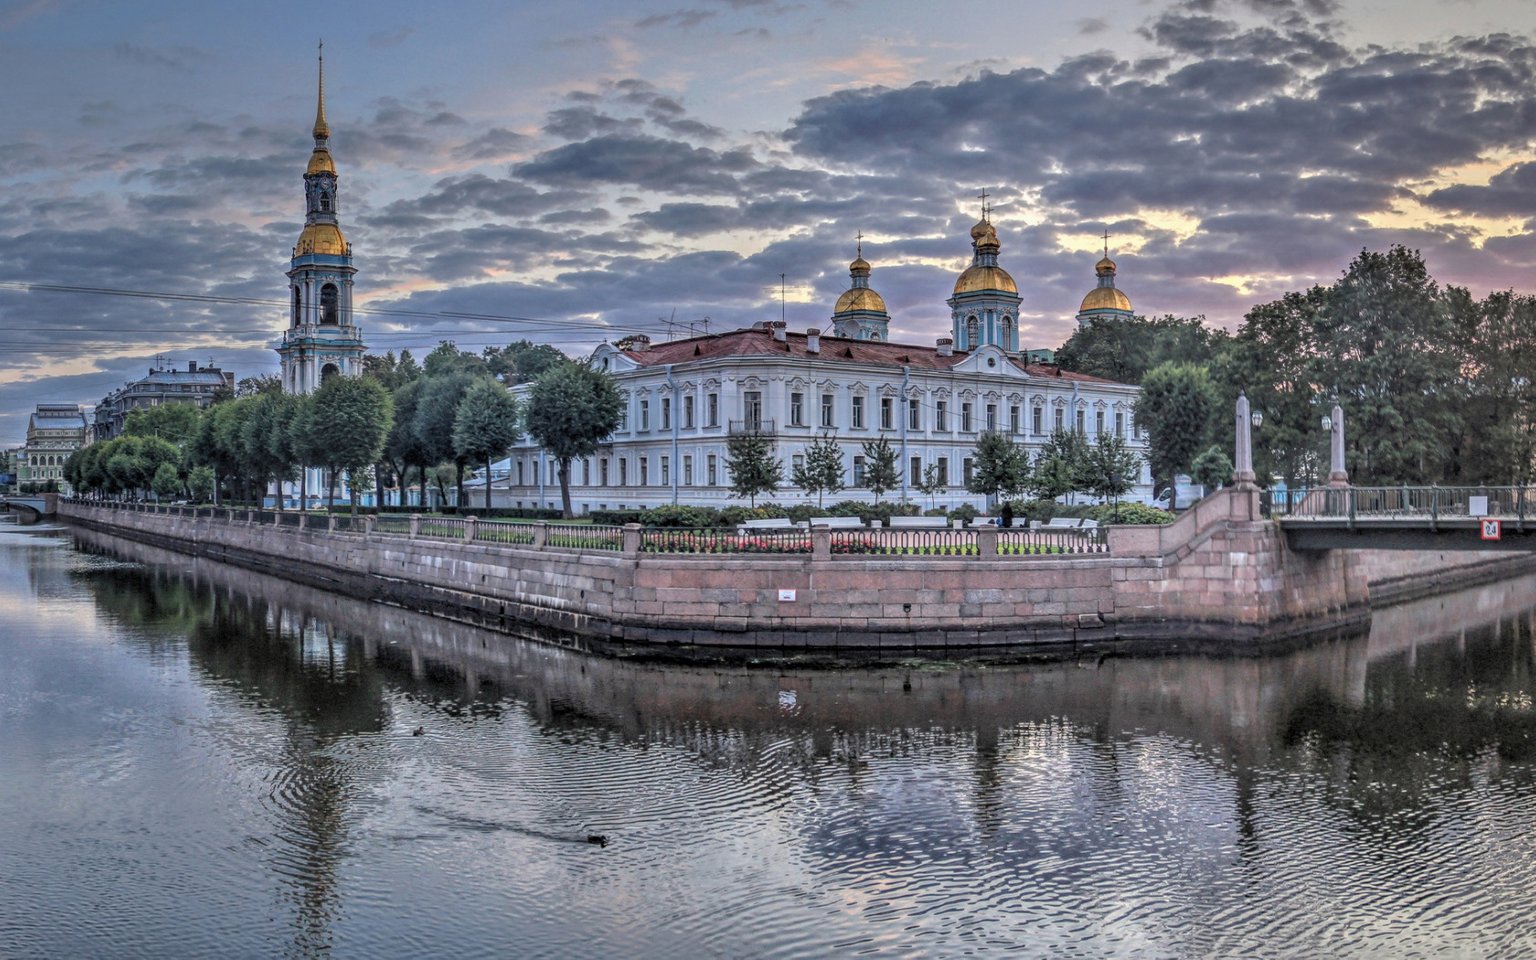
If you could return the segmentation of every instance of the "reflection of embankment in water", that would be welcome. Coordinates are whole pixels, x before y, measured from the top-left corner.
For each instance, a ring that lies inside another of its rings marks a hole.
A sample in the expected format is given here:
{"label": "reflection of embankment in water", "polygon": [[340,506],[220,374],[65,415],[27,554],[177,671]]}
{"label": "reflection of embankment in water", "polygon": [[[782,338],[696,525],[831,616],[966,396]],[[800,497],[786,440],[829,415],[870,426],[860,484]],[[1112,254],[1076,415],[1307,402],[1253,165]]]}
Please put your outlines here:
{"label": "reflection of embankment in water", "polygon": [[384,669],[409,675],[447,701],[466,703],[510,697],[525,701],[546,724],[595,721],[629,736],[685,727],[848,729],[930,727],[988,730],[1063,717],[1107,735],[1149,726],[1206,743],[1235,742],[1259,749],[1292,723],[1297,705],[1318,700],[1359,705],[1366,689],[1368,661],[1496,626],[1516,612],[1530,618],[1533,576],[1377,611],[1368,636],[1341,637],[1283,653],[1240,657],[1182,656],[1121,658],[1009,666],[918,665],[798,670],[775,667],[665,665],[631,662],[536,643],[390,606],[366,603],[217,563],[89,531],[76,531],[81,545],[186,574],[234,603],[238,596],[261,595],[266,615],[325,623]]}

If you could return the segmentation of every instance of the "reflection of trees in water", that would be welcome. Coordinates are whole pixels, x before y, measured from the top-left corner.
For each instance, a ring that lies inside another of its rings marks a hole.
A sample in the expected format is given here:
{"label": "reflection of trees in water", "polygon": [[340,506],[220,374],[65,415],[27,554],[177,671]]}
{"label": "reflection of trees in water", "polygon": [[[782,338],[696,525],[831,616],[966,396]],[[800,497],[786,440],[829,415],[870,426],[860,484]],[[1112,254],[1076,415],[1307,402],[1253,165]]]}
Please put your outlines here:
{"label": "reflection of trees in water", "polygon": [[226,701],[256,716],[278,715],[281,726],[275,752],[265,749],[268,743],[245,727],[224,742],[230,749],[246,753],[256,765],[272,767],[266,802],[276,821],[269,859],[294,909],[292,955],[310,956],[330,950],[330,929],[342,908],[337,876],[346,855],[349,805],[359,794],[357,761],[333,755],[337,743],[385,728],[388,717],[381,674],[370,663],[361,640],[263,597],[209,585],[182,571],[113,568],[95,572],[86,578],[103,613],[134,628],[144,642],[164,647],[184,637],[192,668],[208,678],[210,689],[235,693]]}
{"label": "reflection of trees in water", "polygon": [[1396,833],[1405,825],[1392,814],[1427,809],[1435,798],[1466,790],[1509,771],[1529,779],[1536,754],[1536,714],[1532,702],[1536,672],[1536,641],[1528,617],[1518,616],[1463,633],[1458,639],[1421,646],[1371,662],[1359,701],[1353,703],[1318,687],[1294,705],[1280,731],[1294,764],[1318,774],[1329,790],[1331,803],[1368,823],[1392,823]]}

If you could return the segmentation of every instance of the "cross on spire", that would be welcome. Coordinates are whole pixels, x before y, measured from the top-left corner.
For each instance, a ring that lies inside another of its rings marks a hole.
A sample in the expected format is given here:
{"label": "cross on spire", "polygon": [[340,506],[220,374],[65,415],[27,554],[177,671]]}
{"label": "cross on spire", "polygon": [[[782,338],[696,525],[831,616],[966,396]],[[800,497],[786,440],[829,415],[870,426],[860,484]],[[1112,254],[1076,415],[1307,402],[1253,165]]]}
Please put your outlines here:
{"label": "cross on spire", "polygon": [[983,187],[979,195],[982,210],[981,215],[981,219],[985,222],[989,222],[990,212],[990,208],[987,201],[990,195],[987,188]]}
{"label": "cross on spire", "polygon": [[1108,255],[1107,250],[1107,242],[1110,236],[1109,232],[1106,228],[1102,236],[1104,241],[1104,256],[1106,259]]}
{"label": "cross on spire", "polygon": [[857,251],[857,257],[862,258],[862,230],[860,229],[856,235]]}

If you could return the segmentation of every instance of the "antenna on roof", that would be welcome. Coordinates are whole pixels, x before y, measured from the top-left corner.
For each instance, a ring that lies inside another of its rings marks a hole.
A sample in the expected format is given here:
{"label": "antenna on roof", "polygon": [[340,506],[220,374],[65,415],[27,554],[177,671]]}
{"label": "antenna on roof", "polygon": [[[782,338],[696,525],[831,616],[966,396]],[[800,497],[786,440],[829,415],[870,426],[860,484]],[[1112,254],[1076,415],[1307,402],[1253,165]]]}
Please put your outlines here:
{"label": "antenna on roof", "polygon": [[781,321],[787,322],[786,305],[786,274],[781,272],[780,276],[781,282]]}
{"label": "antenna on roof", "polygon": [[708,316],[704,316],[701,321],[705,336],[709,335],[709,326],[712,319]]}

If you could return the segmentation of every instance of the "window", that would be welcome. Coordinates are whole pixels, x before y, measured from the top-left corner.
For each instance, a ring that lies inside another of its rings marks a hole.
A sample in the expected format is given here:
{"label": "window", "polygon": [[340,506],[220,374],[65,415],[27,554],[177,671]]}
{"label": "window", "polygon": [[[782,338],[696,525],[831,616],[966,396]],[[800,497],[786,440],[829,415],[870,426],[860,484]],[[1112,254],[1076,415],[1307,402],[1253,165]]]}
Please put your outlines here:
{"label": "window", "polygon": [[684,455],[682,459],[682,483],[690,487],[693,483],[693,459],[692,455]]}
{"label": "window", "polygon": [[963,482],[968,487],[972,481],[974,464],[973,458],[967,457],[962,460],[962,468]]}
{"label": "window", "polygon": [[1096,412],[1095,423],[1095,434],[1101,434],[1104,432],[1105,424],[1105,413],[1101,410]]}
{"label": "window", "polygon": [[692,429],[695,425],[695,398],[691,395],[683,397],[683,422],[682,426],[686,429]]}
{"label": "window", "polygon": [[582,462],[583,470],[583,477],[582,481],[583,485],[591,485],[592,459],[588,458]]}
{"label": "window", "polygon": [[889,430],[894,429],[894,399],[890,397],[882,397],[880,400],[880,428],[883,430]]}
{"label": "window", "polygon": [[912,456],[909,461],[909,474],[910,478],[909,483],[914,486],[920,484],[922,480],[922,461],[920,456]]}
{"label": "window", "polygon": [[790,396],[789,411],[789,421],[792,426],[804,426],[804,394],[800,392],[792,392]]}
{"label": "window", "polygon": [[989,431],[997,431],[997,405],[990,403],[986,405],[986,429]]}
{"label": "window", "polygon": [[961,409],[961,426],[960,428],[962,432],[970,432],[973,430],[972,413],[972,402],[962,402]]}
{"label": "window", "polygon": [[648,399],[641,399],[638,403],[638,428],[640,432],[648,432],[650,425],[650,405]]}
{"label": "window", "polygon": [[802,470],[804,466],[804,456],[801,454],[794,454],[791,459],[792,474]]}
{"label": "window", "polygon": [[834,396],[828,392],[821,395],[821,408],[820,425],[824,428],[831,428],[835,427],[834,416]]}
{"label": "window", "polygon": [[622,432],[627,431],[628,427],[629,413],[629,398],[625,395],[621,395],[621,405],[619,413],[619,421],[615,432]]}
{"label": "window", "polygon": [[719,395],[715,393],[706,394],[706,427],[719,427]]}
{"label": "window", "polygon": [[743,416],[746,429],[759,432],[762,428],[762,395],[760,391],[746,391],[743,395]]}
{"label": "window", "polygon": [[1064,410],[1058,406],[1054,411],[1054,416],[1053,431],[1060,431],[1064,429]]}
{"label": "window", "polygon": [[627,485],[628,480],[627,471],[627,457],[620,457],[618,460],[618,485],[622,487]]}
{"label": "window", "polygon": [[949,469],[947,457],[940,457],[935,460],[938,467],[939,479],[941,483],[947,485],[949,481]]}
{"label": "window", "polygon": [[710,453],[707,457],[707,485],[712,487],[717,485],[718,480],[717,455]]}
{"label": "window", "polygon": [[523,461],[519,460],[516,465],[517,477],[517,486],[524,486],[524,465]]}
{"label": "window", "polygon": [[964,348],[967,350],[974,350],[979,342],[980,338],[979,333],[980,328],[978,318],[974,315],[967,317],[966,326],[966,342]]}
{"label": "window", "polygon": [[670,486],[670,464],[668,455],[660,457],[660,485],[665,486]]}
{"label": "window", "polygon": [[853,456],[853,471],[852,486],[857,487],[862,487],[865,481],[866,465],[864,456]]}
{"label": "window", "polygon": [[1032,434],[1039,435],[1043,433],[1043,410],[1039,405],[1032,407]]}
{"label": "window", "polygon": [[338,324],[338,290],[335,284],[327,283],[322,286],[320,293],[321,313],[321,322],[327,324]]}
{"label": "window", "polygon": [[1086,429],[1085,425],[1086,411],[1080,408],[1076,410],[1075,421],[1075,428],[1078,433],[1085,433]]}
{"label": "window", "polygon": [[292,310],[292,325],[298,325],[301,321],[301,295],[298,287],[294,287],[292,291],[293,295]]}
{"label": "window", "polygon": [[660,403],[660,428],[664,431],[670,431],[672,424],[672,402],[670,398],[663,397]]}
{"label": "window", "polygon": [[922,429],[921,424],[921,408],[919,400],[915,398],[908,399],[908,429],[914,431],[918,431]]}
{"label": "window", "polygon": [[1021,432],[1021,408],[1017,405],[1010,405],[1009,411],[1010,429],[1010,433],[1017,434]]}
{"label": "window", "polygon": [[856,395],[851,398],[851,426],[855,429],[861,429],[865,427],[864,408],[865,397]]}
{"label": "window", "polygon": [[935,406],[935,431],[948,432],[947,419],[947,401],[943,400],[937,400]]}
{"label": "window", "polygon": [[644,486],[648,485],[648,457],[640,457],[638,463],[638,482],[640,486]]}
{"label": "window", "polygon": [[600,486],[607,487],[609,484],[609,462],[607,458],[601,458],[599,461],[599,472]]}
{"label": "window", "polygon": [[331,196],[326,192],[319,193],[319,204],[320,212],[331,212]]}
{"label": "window", "polygon": [[1124,436],[1124,413],[1121,411],[1116,411],[1114,419],[1114,430],[1116,436]]}

